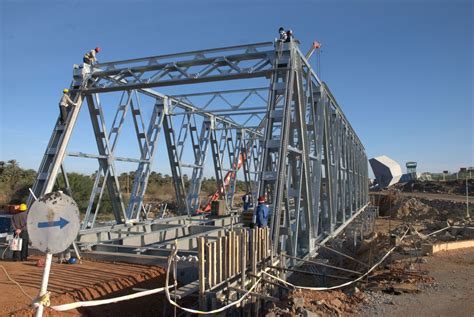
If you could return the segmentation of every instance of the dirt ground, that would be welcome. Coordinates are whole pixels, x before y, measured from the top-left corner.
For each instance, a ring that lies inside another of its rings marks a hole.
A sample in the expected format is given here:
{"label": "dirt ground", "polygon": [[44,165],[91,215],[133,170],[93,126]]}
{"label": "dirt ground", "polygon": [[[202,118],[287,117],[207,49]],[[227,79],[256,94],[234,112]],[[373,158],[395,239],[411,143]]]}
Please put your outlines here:
{"label": "dirt ground", "polygon": [[459,179],[461,180],[441,181],[423,181],[417,180],[404,183],[395,184],[392,188],[395,188],[403,192],[412,193],[427,193],[441,194],[466,195],[466,184],[469,193],[474,193],[474,179],[467,180],[467,185],[465,179]]}
{"label": "dirt ground", "polygon": [[[419,251],[421,243],[473,239],[473,221],[465,218],[465,204],[459,200],[442,196],[451,194],[433,194],[435,199],[428,199],[426,195],[420,198],[403,194],[387,199],[385,216],[376,219],[373,232],[363,238],[358,245],[353,245],[354,237],[360,236],[360,231],[348,228],[360,226],[355,220],[337,239],[332,240],[330,246],[371,265],[383,256],[392,245],[394,236],[399,236],[409,228],[406,239],[401,242],[390,257],[367,277],[356,284],[337,290],[320,292],[308,291],[293,291],[283,296],[280,303],[272,303],[267,312],[268,317],[281,316],[474,316],[474,248],[442,253],[427,257],[421,256]],[[52,305],[88,300],[109,298],[133,293],[132,288],[154,289],[164,285],[165,272],[161,267],[129,264],[84,261],[84,264],[64,265],[53,263],[49,288],[52,293]],[[60,313],[46,309],[46,316],[169,316],[174,314],[163,295],[152,295],[138,299],[119,303],[81,309]],[[32,316],[33,310],[28,305],[32,302],[0,271],[0,294],[8,294],[0,297],[0,316]],[[37,257],[33,257],[27,262],[0,262],[14,279],[19,282],[30,296],[35,297],[40,286],[43,269],[36,266]],[[319,275],[312,276],[295,274],[294,284],[312,286],[332,286],[351,280],[358,276],[347,272],[316,269],[316,273],[324,273],[324,279]],[[331,258],[321,250],[321,257],[330,264],[363,273],[369,268],[350,260],[338,257]],[[444,228],[448,224],[454,227],[433,236],[425,237],[431,232]],[[339,277],[326,279],[326,274]],[[190,307],[195,303],[190,301],[185,306]]]}
{"label": "dirt ground", "polygon": [[[86,261],[82,263],[73,265],[53,263],[50,278],[48,290],[51,291],[51,304],[55,305],[73,302],[119,296],[133,293],[132,287],[151,289],[164,286],[165,271],[162,267],[117,263],[107,263]],[[61,313],[46,309],[46,316],[131,316],[130,312],[135,312],[139,315],[162,315],[164,305],[158,305],[163,299],[157,300],[157,296],[150,295],[154,298],[154,305],[143,305],[151,299],[146,297],[117,304],[113,304],[96,307],[79,309]],[[8,294],[0,297],[0,316],[33,316],[33,310],[30,306],[31,300],[24,295],[17,286],[8,280],[4,272],[0,269],[0,294]],[[4,267],[12,278],[21,284],[27,294],[33,297],[37,296],[42,277],[43,269],[36,266],[36,261],[40,257],[34,256],[25,262],[18,262],[0,261],[0,265]]]}
{"label": "dirt ground", "polygon": [[395,295],[385,294],[385,298],[381,301],[373,303],[362,303],[360,306],[360,314],[370,316],[473,316],[474,312],[474,270],[474,248],[468,248],[454,251],[442,252],[426,258],[427,263],[420,264],[422,270],[427,270],[429,275],[435,280],[431,283],[420,284],[421,292],[417,293],[403,293],[399,295]]}
{"label": "dirt ground", "polygon": [[[399,194],[406,197],[411,197],[422,198],[431,199],[446,200],[460,202],[462,203],[466,202],[466,196],[453,194],[446,194],[424,193],[420,193],[416,192],[410,193],[403,192]],[[474,204],[474,198],[471,194],[468,198],[470,204]]]}
{"label": "dirt ground", "polygon": [[[374,231],[369,234],[364,233],[364,239],[354,245],[354,235],[360,235],[360,230],[353,230],[360,226],[355,220],[340,236],[330,242],[330,246],[363,262],[371,265],[377,261],[393,246],[397,246],[392,254],[367,277],[355,284],[332,291],[322,291],[294,290],[285,295],[280,303],[272,304],[267,309],[267,317],[282,316],[474,316],[474,248],[463,249],[426,256],[421,255],[421,245],[427,243],[447,242],[474,239],[473,221],[466,218],[466,204],[456,196],[445,193],[438,194],[430,193],[391,193],[381,200],[383,216],[375,220]],[[291,278],[296,285],[313,286],[333,286],[356,278],[357,274],[346,273],[335,270],[322,270],[309,266],[304,271],[324,273],[326,277],[295,273]],[[365,273],[369,269],[354,261],[335,256],[332,252],[322,250],[319,257],[333,265]],[[401,236],[406,231],[406,237],[401,241],[395,238]],[[428,235],[441,229],[445,229],[436,234]]]}
{"label": "dirt ground", "polygon": [[[404,197],[412,197],[429,199],[444,200],[457,202],[464,203],[466,202],[466,196],[457,194],[447,193],[436,193],[414,192],[401,192],[397,194]],[[474,194],[469,194],[468,199],[470,204],[474,204]],[[376,192],[371,195],[378,195],[383,196],[390,194],[387,192]]]}
{"label": "dirt ground", "polygon": [[[296,290],[284,297],[280,303],[272,305],[266,317],[283,316],[414,316],[473,316],[474,308],[474,283],[474,248],[439,253],[429,257],[424,257],[423,263],[416,265],[416,271],[426,273],[419,275],[415,273],[408,276],[404,275],[401,270],[395,270],[392,266],[389,273],[385,270],[377,270],[368,283],[359,283],[358,287],[341,290],[323,291]],[[400,261],[396,267],[400,268]],[[386,276],[387,272],[390,277]]]}

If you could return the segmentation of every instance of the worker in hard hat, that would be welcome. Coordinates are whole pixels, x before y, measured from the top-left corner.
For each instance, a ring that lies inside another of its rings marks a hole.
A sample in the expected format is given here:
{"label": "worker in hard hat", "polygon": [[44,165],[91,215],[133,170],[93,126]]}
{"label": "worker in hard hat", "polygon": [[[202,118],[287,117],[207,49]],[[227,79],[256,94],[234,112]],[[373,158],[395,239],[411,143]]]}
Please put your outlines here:
{"label": "worker in hard hat", "polygon": [[59,254],[58,259],[58,263],[60,264],[64,263],[68,263],[71,258],[70,247],[70,245],[68,248]]}
{"label": "worker in hard hat", "polygon": [[280,27],[279,30],[279,39],[277,39],[281,42],[285,42],[287,39],[287,33],[283,27]]}
{"label": "worker in hard hat", "polygon": [[291,29],[290,28],[287,32],[286,30],[286,36],[287,34],[285,41],[283,42],[291,42],[293,38],[293,33]]}
{"label": "worker in hard hat", "polygon": [[100,47],[96,47],[96,48],[88,52],[84,55],[83,62],[87,64],[91,65],[94,63],[98,62],[96,56],[101,50],[101,48]]}
{"label": "worker in hard hat", "polygon": [[28,256],[28,252],[29,236],[27,230],[27,215],[28,217],[27,208],[27,204],[22,203],[19,208],[19,212],[13,215],[12,220],[12,224],[14,231],[15,235],[22,239],[22,244],[21,251],[13,251],[13,257],[14,261],[26,261]]}
{"label": "worker in hard hat", "polygon": [[63,123],[65,123],[67,118],[67,108],[71,106],[76,106],[77,104],[73,102],[69,95],[69,89],[63,89],[63,95],[59,103],[60,115],[62,124]]}
{"label": "worker in hard hat", "polygon": [[258,199],[258,204],[256,210],[256,226],[260,228],[267,227],[268,219],[268,207],[266,204],[266,197],[261,195]]}

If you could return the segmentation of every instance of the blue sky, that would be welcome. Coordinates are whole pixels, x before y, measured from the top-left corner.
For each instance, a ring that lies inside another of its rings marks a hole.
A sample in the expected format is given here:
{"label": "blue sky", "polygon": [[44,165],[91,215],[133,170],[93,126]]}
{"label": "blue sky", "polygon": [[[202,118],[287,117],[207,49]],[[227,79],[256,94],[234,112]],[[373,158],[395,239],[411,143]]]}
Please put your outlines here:
{"label": "blue sky", "polygon": [[[56,119],[61,90],[70,83],[73,63],[80,63],[84,52],[96,46],[102,46],[100,61],[106,61],[273,40],[280,26],[291,28],[302,43],[304,52],[315,38],[323,44],[321,78],[327,82],[366,148],[368,156],[388,155],[403,165],[407,161],[417,161],[420,171],[456,170],[461,166],[474,165],[474,99],[473,95],[474,51],[474,6],[472,1],[451,0],[439,1],[161,1],[41,1],[1,0],[0,5],[1,35],[0,66],[0,160],[17,159],[22,166],[37,170]],[[88,173],[96,168],[95,161],[75,162],[68,163],[68,169]],[[88,147],[95,144],[82,138],[73,145]],[[155,165],[156,169],[168,169],[166,161]],[[80,125],[81,131],[88,129],[85,123]]]}

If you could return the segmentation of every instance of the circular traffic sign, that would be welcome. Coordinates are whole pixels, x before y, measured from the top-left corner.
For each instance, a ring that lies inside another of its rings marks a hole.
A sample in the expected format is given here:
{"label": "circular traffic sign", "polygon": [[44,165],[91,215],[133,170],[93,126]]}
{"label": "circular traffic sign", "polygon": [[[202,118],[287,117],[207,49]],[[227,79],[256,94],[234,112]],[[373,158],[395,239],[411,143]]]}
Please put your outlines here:
{"label": "circular traffic sign", "polygon": [[28,233],[34,247],[46,253],[60,253],[67,249],[77,237],[79,230],[80,224],[78,207],[75,201],[70,197],[60,192],[53,192],[45,195],[33,203],[28,212],[27,223]]}

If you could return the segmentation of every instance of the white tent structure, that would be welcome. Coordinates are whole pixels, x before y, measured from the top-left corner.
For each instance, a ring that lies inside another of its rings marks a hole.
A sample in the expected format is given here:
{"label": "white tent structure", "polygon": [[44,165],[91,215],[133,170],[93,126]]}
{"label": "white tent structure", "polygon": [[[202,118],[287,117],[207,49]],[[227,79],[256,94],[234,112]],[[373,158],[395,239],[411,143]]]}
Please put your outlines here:
{"label": "white tent structure", "polygon": [[380,188],[385,188],[397,183],[398,183],[403,174],[401,166],[397,162],[390,158],[384,155],[370,159],[369,161],[375,177]]}

